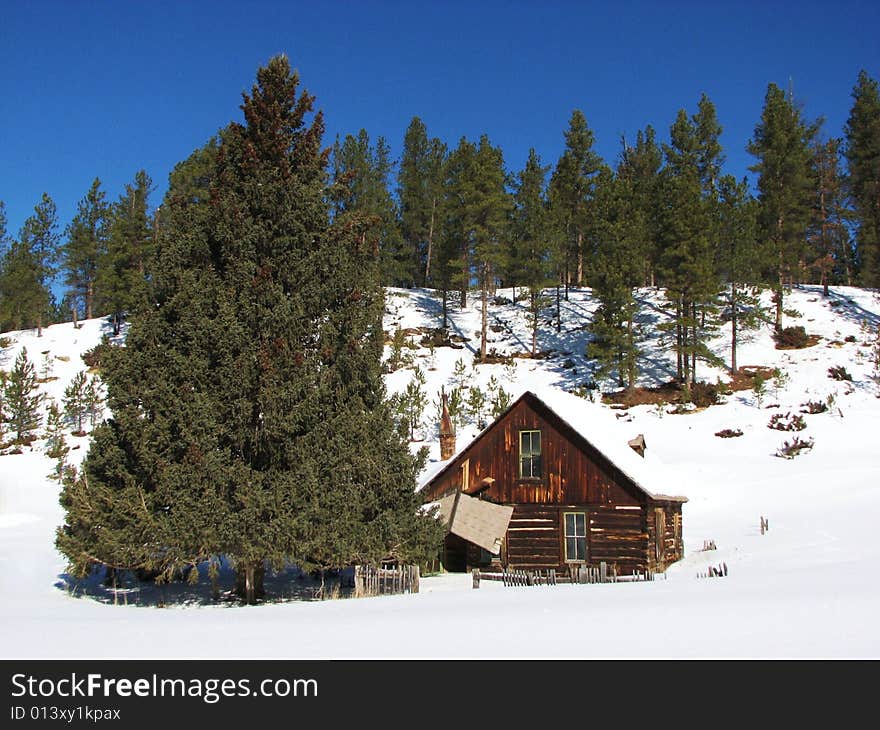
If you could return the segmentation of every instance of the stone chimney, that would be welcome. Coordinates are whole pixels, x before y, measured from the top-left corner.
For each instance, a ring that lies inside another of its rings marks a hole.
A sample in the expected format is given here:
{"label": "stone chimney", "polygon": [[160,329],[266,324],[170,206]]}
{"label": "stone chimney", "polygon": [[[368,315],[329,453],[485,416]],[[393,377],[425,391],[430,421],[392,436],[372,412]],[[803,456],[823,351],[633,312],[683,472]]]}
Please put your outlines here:
{"label": "stone chimney", "polygon": [[442,461],[448,460],[454,455],[456,448],[456,437],[454,427],[448,412],[447,396],[444,389],[441,393],[442,408],[440,424],[440,456]]}

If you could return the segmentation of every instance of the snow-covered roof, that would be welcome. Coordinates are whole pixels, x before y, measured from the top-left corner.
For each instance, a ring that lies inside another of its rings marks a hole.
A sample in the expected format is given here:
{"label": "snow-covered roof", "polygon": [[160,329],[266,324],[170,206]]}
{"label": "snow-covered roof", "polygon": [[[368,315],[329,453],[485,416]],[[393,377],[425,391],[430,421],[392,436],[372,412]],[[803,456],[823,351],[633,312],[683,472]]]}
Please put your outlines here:
{"label": "snow-covered roof", "polygon": [[640,456],[628,443],[633,437],[640,435],[625,427],[626,423],[619,421],[613,412],[607,408],[580,397],[555,388],[533,389],[532,393],[551,410],[610,460],[652,498],[684,500],[686,497],[673,497],[680,484],[680,480],[673,469],[663,462],[651,448],[650,439],[646,439],[647,444],[644,456]]}
{"label": "snow-covered roof", "polygon": [[[681,481],[674,469],[663,463],[650,448],[650,439],[644,456],[640,456],[627,443],[638,434],[625,427],[608,408],[553,387],[538,387],[520,394],[508,410],[512,409],[529,392],[606,457],[652,499],[662,500],[667,499],[687,501],[685,497],[673,496],[679,489]],[[432,481],[464,451],[494,425],[493,422],[474,439],[461,445],[451,459],[430,463],[422,473],[419,482],[420,489]]]}

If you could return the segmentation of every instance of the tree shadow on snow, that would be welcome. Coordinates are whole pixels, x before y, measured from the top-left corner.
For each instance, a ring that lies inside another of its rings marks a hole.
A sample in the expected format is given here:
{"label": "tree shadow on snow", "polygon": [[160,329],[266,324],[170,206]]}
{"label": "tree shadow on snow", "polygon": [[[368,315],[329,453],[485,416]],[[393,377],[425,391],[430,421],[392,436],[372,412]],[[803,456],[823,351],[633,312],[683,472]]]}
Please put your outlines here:
{"label": "tree shadow on snow", "polygon": [[[167,607],[221,606],[232,607],[243,605],[241,599],[234,593],[235,573],[227,561],[223,560],[220,564],[217,582],[219,593],[215,600],[206,562],[198,565],[196,582],[189,582],[189,575],[180,575],[176,580],[161,584],[149,579],[140,579],[132,571],[118,571],[115,577],[117,583],[113,586],[113,574],[103,566],[96,566],[87,577],[79,579],[67,573],[59,574],[54,587],[77,599],[84,599],[110,605],[160,608]],[[351,591],[348,572],[327,574],[322,588],[321,578],[302,572],[295,565],[278,572],[267,570],[264,579],[265,596],[258,603],[276,603],[292,601],[311,601],[348,596]]]}

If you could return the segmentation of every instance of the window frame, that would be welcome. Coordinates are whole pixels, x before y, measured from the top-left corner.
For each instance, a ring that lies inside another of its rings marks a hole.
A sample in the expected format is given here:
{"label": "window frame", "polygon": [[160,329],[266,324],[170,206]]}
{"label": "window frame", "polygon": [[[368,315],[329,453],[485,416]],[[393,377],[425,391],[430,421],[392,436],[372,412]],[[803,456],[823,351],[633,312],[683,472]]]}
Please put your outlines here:
{"label": "window frame", "polygon": [[[565,563],[586,563],[588,560],[588,544],[589,516],[586,511],[575,511],[564,511],[562,514],[562,529],[563,557]],[[568,539],[583,540],[583,558],[577,558],[577,545],[575,548],[575,557],[569,557],[568,543]],[[569,535],[568,530],[568,522],[567,517],[570,515],[574,516],[574,534]],[[577,535],[577,516],[583,517],[583,535]]]}
{"label": "window frame", "polygon": [[[540,429],[523,429],[518,432],[519,439],[518,444],[518,475],[520,480],[526,480],[535,481],[543,479],[543,441]],[[524,455],[523,444],[523,438],[526,434],[530,434],[529,443],[529,450],[528,455]],[[538,435],[538,446],[537,453],[533,451],[533,433]],[[524,464],[528,459],[529,467],[529,474],[524,474]],[[538,466],[538,473],[535,475],[535,460],[537,460]]]}

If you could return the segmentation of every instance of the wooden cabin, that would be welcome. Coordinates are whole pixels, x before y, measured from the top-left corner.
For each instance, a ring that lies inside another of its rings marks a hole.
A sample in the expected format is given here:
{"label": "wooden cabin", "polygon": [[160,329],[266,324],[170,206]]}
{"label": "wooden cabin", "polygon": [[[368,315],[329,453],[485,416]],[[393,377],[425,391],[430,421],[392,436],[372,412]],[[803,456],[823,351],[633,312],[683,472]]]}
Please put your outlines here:
{"label": "wooden cabin", "polygon": [[[634,569],[660,572],[683,556],[682,507],[686,497],[659,495],[648,488],[677,483],[663,472],[663,466],[651,459],[643,436],[622,435],[622,425],[602,407],[562,391],[541,391],[541,397],[530,391],[523,394],[496,420],[424,482],[422,489],[425,502],[441,502],[447,527],[443,561],[447,570],[456,571],[474,568],[549,569],[565,570],[569,564],[616,564],[619,573],[628,573]],[[513,508],[505,529],[489,511],[482,522],[455,520],[455,505],[468,503],[468,515],[479,512],[470,503],[475,500]],[[495,543],[486,535],[487,525],[502,531]]]}

